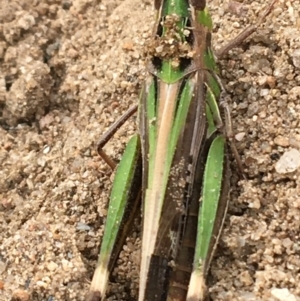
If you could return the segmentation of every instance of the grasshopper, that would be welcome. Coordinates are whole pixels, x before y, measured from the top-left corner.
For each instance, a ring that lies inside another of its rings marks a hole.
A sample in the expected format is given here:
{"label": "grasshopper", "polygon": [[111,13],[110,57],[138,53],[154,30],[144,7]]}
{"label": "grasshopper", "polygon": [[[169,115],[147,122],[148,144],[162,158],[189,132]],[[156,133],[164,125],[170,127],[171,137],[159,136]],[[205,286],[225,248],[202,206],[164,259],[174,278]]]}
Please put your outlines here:
{"label": "grasshopper", "polygon": [[[129,142],[117,170],[112,189],[106,225],[96,270],[92,281],[88,301],[104,300],[109,276],[140,202],[142,199],[142,244],[139,291],[138,301],[186,300],[190,301],[203,300],[206,294],[206,278],[220,235],[228,207],[230,174],[227,139],[240,169],[242,169],[240,160],[231,138],[232,134],[229,110],[211,46],[212,21],[207,9],[205,0],[155,0],[154,4],[157,14],[153,37],[148,50],[148,76],[142,89],[138,111],[139,134],[134,135]],[[99,153],[111,167],[115,168],[115,163],[107,157],[102,148],[114,133],[138,108],[133,107],[103,136],[98,146]],[[219,57],[238,44],[255,31],[257,27],[270,12],[276,0],[273,0],[263,13],[255,26],[249,26],[236,38],[219,52]]]}

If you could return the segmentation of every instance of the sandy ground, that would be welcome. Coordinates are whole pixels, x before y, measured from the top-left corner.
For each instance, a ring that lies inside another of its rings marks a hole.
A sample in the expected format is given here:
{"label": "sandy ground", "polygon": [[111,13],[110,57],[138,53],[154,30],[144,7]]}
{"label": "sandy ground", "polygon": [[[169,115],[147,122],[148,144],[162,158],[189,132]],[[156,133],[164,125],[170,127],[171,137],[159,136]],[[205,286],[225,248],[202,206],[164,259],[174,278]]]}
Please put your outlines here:
{"label": "sandy ground", "polygon": [[[18,301],[36,300],[51,301],[84,300],[95,266],[105,220],[108,197],[113,177],[110,168],[96,155],[95,144],[103,132],[130,106],[138,101],[138,94],[145,74],[143,48],[152,31],[153,19],[152,0],[43,0],[0,0],[0,252],[0,301]],[[300,224],[300,42],[300,1],[279,0],[272,13],[258,31],[239,48],[235,49],[220,63],[221,77],[232,98],[231,109],[238,150],[242,158],[247,179],[240,181],[236,175],[236,164],[232,164],[233,171],[230,206],[224,232],[208,279],[211,300],[218,301],[295,301],[300,300],[300,246],[299,242]],[[208,2],[215,26],[214,48],[218,49],[247,25],[254,22],[266,1],[260,0],[235,3],[227,1],[213,0]],[[108,300],[136,300],[139,250],[139,219],[137,219],[112,276]],[[136,129],[134,116],[106,146],[106,152],[118,161],[127,141]]]}

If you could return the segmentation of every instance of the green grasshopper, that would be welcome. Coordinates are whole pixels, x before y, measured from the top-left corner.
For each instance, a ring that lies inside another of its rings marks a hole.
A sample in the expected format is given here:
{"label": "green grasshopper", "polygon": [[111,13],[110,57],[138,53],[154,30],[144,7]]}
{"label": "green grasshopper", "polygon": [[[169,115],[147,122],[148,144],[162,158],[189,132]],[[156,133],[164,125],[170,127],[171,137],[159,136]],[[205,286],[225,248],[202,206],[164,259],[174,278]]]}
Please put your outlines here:
{"label": "green grasshopper", "polygon": [[[141,199],[143,220],[142,231],[142,244],[139,291],[138,301],[185,301],[203,300],[206,293],[206,278],[212,258],[218,242],[228,207],[230,174],[226,140],[232,136],[229,110],[224,97],[225,93],[219,80],[217,67],[211,48],[212,21],[207,9],[205,0],[154,0],[157,15],[153,38],[149,48],[149,73],[142,91],[138,110],[139,134],[132,137],[127,146],[116,173],[111,194],[107,220],[97,267],[92,281],[88,301],[104,300],[109,276]],[[137,110],[134,106],[120,119],[102,139],[98,147],[99,153],[113,169],[115,164],[106,156],[102,148],[118,128]],[[220,57],[256,30],[256,26],[250,26],[219,53]],[[257,25],[269,14],[276,0],[273,0],[261,17]],[[230,146],[241,170],[241,165],[235,146],[231,141]]]}

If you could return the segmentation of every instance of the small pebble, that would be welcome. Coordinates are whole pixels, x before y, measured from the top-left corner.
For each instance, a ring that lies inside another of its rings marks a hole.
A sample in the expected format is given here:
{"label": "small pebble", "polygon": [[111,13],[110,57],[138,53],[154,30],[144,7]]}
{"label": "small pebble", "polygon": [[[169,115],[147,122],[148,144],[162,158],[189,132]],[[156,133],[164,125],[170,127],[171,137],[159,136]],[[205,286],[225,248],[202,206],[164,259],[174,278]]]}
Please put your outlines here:
{"label": "small pebble", "polygon": [[278,289],[280,288],[274,288],[271,290],[271,294],[276,298],[281,301],[297,301],[297,298],[286,288]]}
{"label": "small pebble", "polygon": [[245,132],[239,132],[241,133],[237,133],[235,136],[235,139],[240,142],[241,141],[242,141],[246,134]]}
{"label": "small pebble", "polygon": [[289,139],[286,137],[281,136],[277,136],[274,140],[274,143],[277,145],[284,147],[288,147],[289,145]]}
{"label": "small pebble", "polygon": [[28,301],[30,298],[30,296],[27,291],[26,291],[19,289],[14,292],[13,293],[13,298],[18,300],[19,301]]}
{"label": "small pebble", "polygon": [[41,281],[38,281],[36,282],[37,286],[42,287],[46,289],[47,288],[47,284],[45,282]]}
{"label": "small pebble", "polygon": [[300,86],[296,86],[296,87],[291,88],[289,92],[289,96],[290,100],[295,100],[300,99]]}
{"label": "small pebble", "polygon": [[84,223],[80,222],[78,222],[76,229],[80,231],[87,231],[91,230],[91,227]]}
{"label": "small pebble", "polygon": [[49,153],[51,149],[50,146],[46,146],[43,151],[43,154],[48,154]]}
{"label": "small pebble", "polygon": [[260,107],[258,102],[254,102],[250,104],[248,108],[247,113],[248,117],[251,117],[257,114],[259,110],[259,106]]}
{"label": "small pebble", "polygon": [[292,149],[284,153],[276,164],[275,167],[276,172],[280,174],[284,174],[288,173],[293,172],[299,168],[300,164],[300,153],[299,151],[295,149]]}
{"label": "small pebble", "polygon": [[49,271],[53,271],[57,269],[58,267],[58,265],[54,262],[52,261],[48,263],[47,267]]}

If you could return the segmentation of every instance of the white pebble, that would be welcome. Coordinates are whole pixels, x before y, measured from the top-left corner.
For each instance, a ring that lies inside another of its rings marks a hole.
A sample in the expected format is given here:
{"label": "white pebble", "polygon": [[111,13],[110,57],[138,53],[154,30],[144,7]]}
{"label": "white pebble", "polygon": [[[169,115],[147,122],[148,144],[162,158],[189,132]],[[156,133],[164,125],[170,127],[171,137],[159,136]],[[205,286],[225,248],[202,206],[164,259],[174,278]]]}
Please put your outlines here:
{"label": "white pebble", "polygon": [[271,294],[276,298],[281,301],[297,301],[296,297],[292,294],[291,294],[287,288],[280,289],[278,288],[274,288],[271,290]]}
{"label": "white pebble", "polygon": [[275,168],[276,172],[280,174],[284,174],[288,173],[293,172],[298,169],[298,168],[300,165],[300,152],[296,149],[292,149],[290,150],[285,152],[278,161],[275,166]]}
{"label": "white pebble", "polygon": [[53,271],[57,269],[58,265],[54,262],[52,261],[48,263],[47,267],[49,271]]}
{"label": "white pebble", "polygon": [[242,141],[246,134],[245,132],[239,132],[241,133],[237,133],[235,136],[235,139],[238,141]]}

